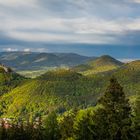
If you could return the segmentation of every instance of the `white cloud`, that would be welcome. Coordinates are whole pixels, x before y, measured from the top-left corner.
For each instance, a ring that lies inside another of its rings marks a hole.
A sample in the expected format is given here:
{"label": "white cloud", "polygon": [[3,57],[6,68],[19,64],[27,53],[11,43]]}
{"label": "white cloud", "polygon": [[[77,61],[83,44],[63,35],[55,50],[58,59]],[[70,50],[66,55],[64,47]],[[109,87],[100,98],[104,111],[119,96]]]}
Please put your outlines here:
{"label": "white cloud", "polygon": [[32,50],[30,48],[26,48],[22,50],[25,52],[30,52]]}
{"label": "white cloud", "polygon": [[137,59],[125,58],[120,58],[122,59],[117,59],[122,62],[127,63],[137,60],[139,60],[139,58]]}
{"label": "white cloud", "polygon": [[3,51],[12,52],[18,51],[18,49],[16,48],[3,48]]}
{"label": "white cloud", "polygon": [[50,32],[48,31],[63,32],[61,31],[65,32],[72,31],[72,29],[67,24],[72,21],[73,23],[73,20],[70,20],[58,18],[53,18],[43,19],[45,18],[39,19],[18,19],[8,18],[10,19],[2,20],[0,23],[0,30],[6,31],[4,30],[11,31],[21,30],[22,32],[39,31],[46,32],[44,31]]}
{"label": "white cloud", "polygon": [[99,19],[85,19],[87,18],[83,19],[84,20],[80,22],[78,21],[79,23],[74,24],[76,33],[85,34],[102,34],[111,33],[115,32],[113,33],[118,33],[123,31],[121,24],[118,24],[117,21],[110,21]]}
{"label": "white cloud", "polygon": [[[13,38],[26,41],[44,41],[42,42],[49,41],[64,41],[71,42],[69,41],[76,42],[81,42],[79,41],[85,42],[102,43],[103,39],[105,42],[109,41],[114,41],[113,36],[112,37],[108,37],[108,35],[117,35],[124,34],[128,31],[135,31],[140,30],[140,19],[125,19],[113,20],[109,20],[94,18],[89,19],[89,18],[66,19],[60,18],[51,18],[49,19],[40,19],[40,21],[36,20],[18,20],[20,21],[13,20],[9,21],[4,24],[0,26],[1,30],[3,29],[7,29],[7,35],[11,38]],[[105,41],[105,37],[107,40]]]}
{"label": "white cloud", "polygon": [[127,23],[125,27],[129,30],[135,30],[133,31],[138,30],[140,30],[140,18],[134,20],[131,20],[129,23],[128,21],[128,25]]}
{"label": "white cloud", "polygon": [[[105,0],[105,3],[101,0],[60,0],[60,3],[56,0],[0,0],[0,6],[3,5],[8,7],[0,9],[0,18],[1,20],[0,25],[0,29],[4,34],[5,36],[16,39],[27,41],[35,41],[33,42],[40,41],[63,41],[82,42],[105,43],[115,41],[115,36],[124,34],[128,31],[136,31],[140,30],[140,18],[133,17],[133,13],[130,17],[128,13],[133,12],[129,5],[125,5],[130,1],[140,2],[140,0],[117,0],[119,1],[111,0]],[[67,17],[67,13],[71,14],[71,18]],[[109,17],[106,13],[111,12]],[[37,10],[33,9],[33,7],[37,7]],[[15,10],[13,14],[11,14],[13,9]],[[12,11],[7,13],[8,9]],[[76,11],[72,10],[76,7]],[[26,16],[31,13],[31,16]],[[56,2],[59,5],[55,5]],[[123,17],[117,17],[121,15]],[[26,11],[27,6],[28,10]],[[115,18],[110,17],[114,16]],[[112,37],[109,36],[112,35]]]}

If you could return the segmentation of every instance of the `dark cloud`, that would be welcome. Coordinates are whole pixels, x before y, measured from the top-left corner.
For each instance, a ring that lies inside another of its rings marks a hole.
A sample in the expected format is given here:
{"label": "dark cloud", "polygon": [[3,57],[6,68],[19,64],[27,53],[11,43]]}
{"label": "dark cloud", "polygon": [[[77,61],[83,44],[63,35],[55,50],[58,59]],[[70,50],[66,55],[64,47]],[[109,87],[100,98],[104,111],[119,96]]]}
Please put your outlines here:
{"label": "dark cloud", "polygon": [[[20,44],[22,42],[16,39],[14,39],[5,35],[5,33],[1,31],[0,34],[0,45],[7,45]],[[24,43],[24,42],[23,41],[23,43]]]}
{"label": "dark cloud", "polygon": [[140,45],[140,30],[136,30],[138,31],[127,31],[121,35],[116,37],[118,41],[119,42],[121,43],[119,44],[133,45]]}

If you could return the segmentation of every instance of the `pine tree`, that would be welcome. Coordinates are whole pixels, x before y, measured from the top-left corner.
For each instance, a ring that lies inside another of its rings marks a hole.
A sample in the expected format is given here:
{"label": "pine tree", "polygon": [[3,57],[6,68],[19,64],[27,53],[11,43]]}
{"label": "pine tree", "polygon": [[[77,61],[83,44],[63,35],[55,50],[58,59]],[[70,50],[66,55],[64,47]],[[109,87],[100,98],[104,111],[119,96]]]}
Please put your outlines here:
{"label": "pine tree", "polygon": [[[101,123],[102,121],[101,127],[103,128],[101,132],[105,131],[105,133],[100,133],[101,137],[104,137],[104,139],[113,140],[126,140],[130,138],[131,139],[130,131],[131,121],[131,110],[128,99],[126,99],[125,94],[123,91],[123,89],[120,85],[116,79],[117,78],[112,77],[110,80],[110,84],[107,89],[103,97],[102,96],[98,103],[104,107],[98,111],[96,117],[96,121]],[[100,127],[99,125],[99,129],[101,129]]]}
{"label": "pine tree", "polygon": [[110,80],[110,84],[106,90],[104,95],[101,97],[96,106],[93,110],[84,110],[85,114],[79,116],[82,118],[77,122],[75,122],[75,139],[78,140],[86,140],[84,139],[93,140],[93,139],[100,140],[126,140],[130,139],[132,140],[130,128],[131,126],[131,110],[128,99],[126,99],[123,89],[114,77],[113,76]]}

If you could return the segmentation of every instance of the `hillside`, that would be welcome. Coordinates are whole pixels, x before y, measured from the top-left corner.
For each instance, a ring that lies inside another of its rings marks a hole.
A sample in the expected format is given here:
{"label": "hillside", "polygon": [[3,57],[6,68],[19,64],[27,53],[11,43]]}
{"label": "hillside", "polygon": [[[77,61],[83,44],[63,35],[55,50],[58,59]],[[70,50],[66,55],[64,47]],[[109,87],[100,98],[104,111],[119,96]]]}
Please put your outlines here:
{"label": "hillside", "polygon": [[123,63],[119,61],[108,55],[104,55],[96,59],[94,60],[96,61],[89,61],[88,63],[93,66],[100,67],[98,66],[111,65],[119,66],[123,64]]}
{"label": "hillside", "polygon": [[6,93],[20,84],[25,78],[22,76],[21,76],[13,71],[12,70],[12,69],[3,65],[0,65],[0,95],[4,94],[5,93]]}
{"label": "hillside", "polygon": [[140,60],[136,60],[138,61],[135,61],[128,63],[124,65],[118,69],[116,70],[114,74],[121,79],[126,80],[123,82],[132,82],[138,84],[136,83],[140,83]]}
{"label": "hillside", "polygon": [[60,112],[62,112],[67,109],[69,109],[75,106],[85,106],[89,105],[94,104],[97,97],[95,93],[95,86],[92,81],[90,81],[85,77],[80,74],[68,70],[57,70],[59,71],[48,72],[45,74],[35,79],[33,79],[27,82],[21,86],[16,88],[7,94],[0,98],[0,105],[1,115],[6,116],[12,116],[10,117],[18,116],[20,115],[25,117],[27,114],[32,112],[32,115],[36,115],[40,114],[42,115],[46,114],[51,111],[56,109]]}
{"label": "hillside", "polygon": [[28,115],[32,115],[34,116],[47,114],[53,110],[58,110],[60,113],[68,109],[72,108],[76,106],[81,108],[93,105],[95,105],[98,98],[103,94],[105,90],[111,75],[113,75],[117,78],[119,82],[124,88],[125,94],[133,100],[140,92],[140,61],[136,61],[124,65],[120,67],[114,71],[110,71],[102,73],[87,75],[89,76],[84,76],[71,70],[64,70],[62,69],[58,70],[50,71],[35,79],[31,79],[20,86],[14,89],[9,93],[2,96],[0,102],[0,108],[2,117],[11,117],[20,116],[25,117]]}
{"label": "hillside", "polygon": [[88,75],[88,76],[103,82],[106,83],[106,81],[108,81],[110,76],[113,75],[117,78],[120,83],[124,88],[125,91],[127,95],[132,96],[136,96],[140,94],[140,85],[139,87],[140,83],[140,60],[135,61],[131,62],[130,62],[126,64],[123,65],[117,69],[113,70],[115,71],[110,71],[98,74],[92,75]]}
{"label": "hillside", "polygon": [[100,72],[104,72],[116,69],[121,66],[123,65],[123,63],[115,59],[110,56],[106,55],[102,56],[93,60],[89,60],[86,64],[78,65],[80,66],[76,66],[72,69],[78,72],[80,72],[86,75],[100,73]]}
{"label": "hillside", "polygon": [[1,52],[0,55],[0,62],[4,64],[9,66],[17,71],[26,70],[40,70],[53,68],[60,67],[69,67],[81,64],[85,62],[90,59],[91,59],[90,57],[82,56],[77,54],[71,53],[43,53],[25,52]]}

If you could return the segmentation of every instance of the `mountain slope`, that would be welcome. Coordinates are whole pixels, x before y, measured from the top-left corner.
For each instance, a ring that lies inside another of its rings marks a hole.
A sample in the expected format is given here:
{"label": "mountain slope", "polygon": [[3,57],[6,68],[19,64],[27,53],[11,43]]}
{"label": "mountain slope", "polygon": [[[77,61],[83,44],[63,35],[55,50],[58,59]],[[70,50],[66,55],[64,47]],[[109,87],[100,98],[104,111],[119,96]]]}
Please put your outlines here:
{"label": "mountain slope", "polygon": [[0,55],[0,62],[11,67],[16,70],[35,70],[46,69],[50,67],[59,67],[64,66],[69,67],[84,63],[85,62],[90,59],[91,59],[90,57],[82,56],[77,54],[71,53],[42,53],[24,52],[1,52]]}
{"label": "mountain slope", "polygon": [[27,117],[27,115],[31,115],[35,117],[39,115],[44,115],[54,110],[58,110],[60,113],[64,111],[73,107],[83,107],[90,106],[96,104],[97,99],[103,94],[105,89],[112,74],[117,78],[119,82],[124,88],[126,94],[131,100],[135,97],[140,94],[140,61],[136,61],[124,65],[113,71],[109,71],[104,73],[100,73],[92,75],[84,76],[83,75],[70,70],[62,70],[51,71],[44,74],[35,79],[32,79],[17,87],[10,92],[0,97],[0,111],[1,117],[14,117],[18,116]]}
{"label": "mountain slope", "polygon": [[140,60],[136,60],[138,61],[134,61],[123,65],[117,69],[115,69],[115,70],[102,73],[101,73],[94,75],[89,75],[89,77],[91,77],[95,79],[98,79],[98,81],[102,81],[104,83],[109,80],[110,76],[113,75],[117,78],[120,83],[124,88],[124,90],[127,96],[129,95],[130,96],[135,96],[140,95]]}
{"label": "mountain slope", "polygon": [[93,60],[89,60],[86,64],[78,65],[80,66],[75,66],[73,69],[78,72],[81,72],[86,75],[99,73],[102,72],[113,70],[123,65],[123,63],[115,59],[110,56],[106,55],[100,57],[98,58]]}
{"label": "mountain slope", "polygon": [[12,116],[10,117],[18,116],[20,115],[25,117],[27,114],[32,112],[32,114],[36,116],[38,114],[44,115],[51,111],[56,109],[60,112],[66,110],[64,109],[69,109],[75,106],[84,106],[89,105],[95,103],[96,97],[97,99],[95,92],[95,87],[92,82],[82,75],[69,70],[59,70],[57,71],[47,72],[47,73],[35,79],[30,80],[25,83],[22,85],[16,88],[7,94],[3,95],[0,100],[0,105],[1,115],[3,115],[3,117]]}
{"label": "mountain slope", "polygon": [[12,69],[3,65],[0,65],[0,95],[4,94],[5,93],[6,93],[20,84],[25,78],[22,76],[21,76],[13,71],[12,70]]}
{"label": "mountain slope", "polygon": [[123,64],[123,63],[119,61],[108,55],[104,55],[98,58],[94,60],[96,61],[89,61],[88,63],[93,66],[97,66],[95,67],[99,66],[110,65],[119,66]]}
{"label": "mountain slope", "polygon": [[140,83],[140,60],[136,60],[138,61],[135,61],[128,63],[124,65],[118,69],[116,70],[114,74],[121,79],[125,79],[125,82],[129,82]]}

